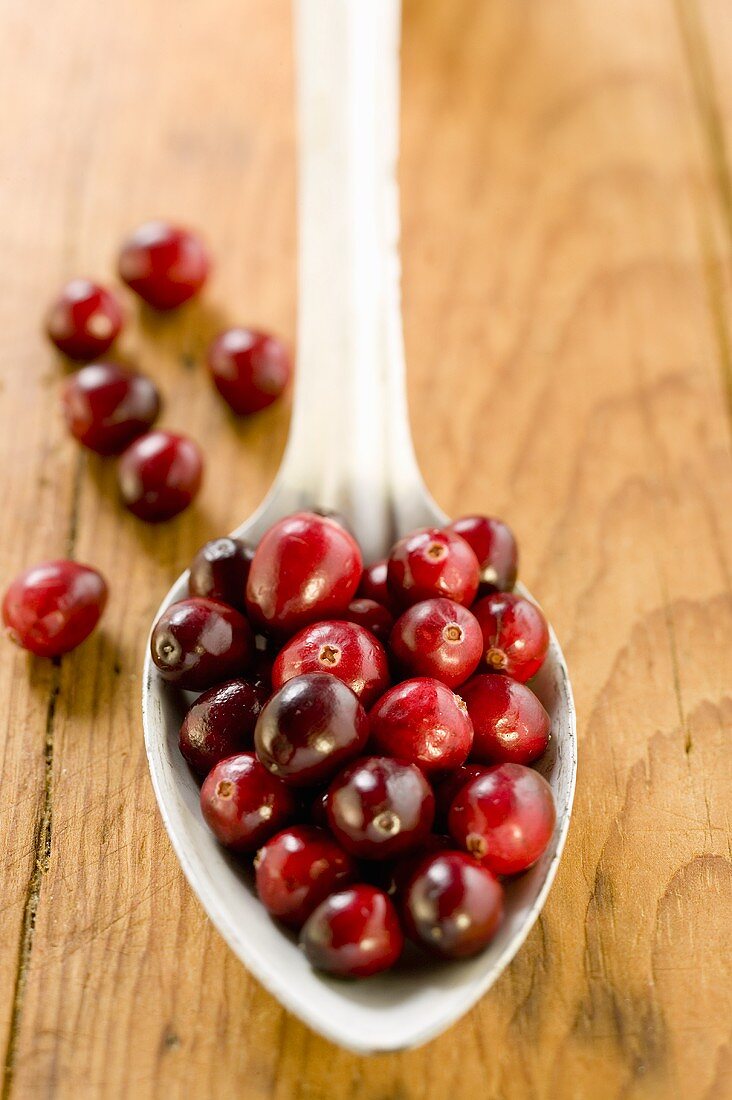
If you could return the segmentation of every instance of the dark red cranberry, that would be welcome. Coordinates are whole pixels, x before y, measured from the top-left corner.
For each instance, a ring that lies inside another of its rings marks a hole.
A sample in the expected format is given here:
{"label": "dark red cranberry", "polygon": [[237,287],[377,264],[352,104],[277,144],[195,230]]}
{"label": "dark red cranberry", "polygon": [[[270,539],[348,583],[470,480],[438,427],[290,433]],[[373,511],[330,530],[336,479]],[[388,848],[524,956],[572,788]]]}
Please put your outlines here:
{"label": "dark red cranberry", "polygon": [[461,604],[444,598],[423,601],[410,607],[397,621],[391,634],[390,645],[392,652],[402,667],[411,675],[432,677],[451,687],[458,687],[475,671],[483,651],[483,639],[480,627],[473,614]]}
{"label": "dark red cranberry", "polygon": [[548,713],[534,693],[526,685],[507,676],[480,675],[465,684],[461,690],[473,724],[474,736],[471,759],[489,763],[511,762],[528,765],[544,752],[549,742],[551,723]]}
{"label": "dark red cranberry", "polygon": [[257,635],[255,639],[255,652],[249,676],[262,706],[267,702],[273,693],[272,680],[272,669],[274,657],[262,635]]}
{"label": "dark red cranberry", "polygon": [[260,541],[251,564],[247,587],[247,606],[252,621],[265,628],[283,634],[290,634],[319,619],[334,618],[346,611],[361,577],[362,561],[358,546],[350,534],[335,521],[305,511],[284,518],[269,529]]}
{"label": "dark red cranberry", "polygon": [[396,543],[389,556],[387,578],[390,591],[401,606],[406,607],[427,599],[445,597],[467,606],[472,603],[478,590],[479,576],[478,560],[472,550],[460,536],[434,528],[424,528],[408,535]]}
{"label": "dark red cranberry", "polygon": [[254,555],[254,549],[240,539],[232,537],[221,537],[209,541],[197,552],[190,566],[189,583],[189,591],[191,595],[207,597],[227,603],[241,611],[245,611],[245,591],[250,565]]}
{"label": "dark red cranberry", "polygon": [[382,559],[371,565],[364,568],[357,592],[357,596],[372,600],[393,613],[397,613],[398,605],[388,586],[387,580],[388,560]]}
{"label": "dark red cranberry", "polygon": [[357,598],[351,601],[347,610],[343,615],[344,620],[362,627],[383,643],[388,641],[394,622],[393,614],[383,606],[370,599],[364,598]]}
{"label": "dark red cranberry", "polygon": [[172,604],[164,611],[153,630],[151,640],[151,655],[163,679],[190,691],[203,691],[226,680],[242,675],[250,664],[253,654],[253,639],[250,627],[245,618],[233,608],[213,600],[192,597]]}
{"label": "dark red cranberry", "polygon": [[255,413],[269,406],[282,395],[290,379],[292,371],[291,359],[287,348],[278,338],[263,332],[237,327],[221,333],[212,343],[208,351],[207,362],[210,373],[217,390],[235,413],[242,415]]}
{"label": "dark red cranberry", "polygon": [[232,755],[253,749],[253,736],[257,718],[261,710],[261,705],[253,685],[246,680],[235,679],[216,686],[201,695],[188,711],[180,729],[179,738],[180,751],[190,766],[200,775],[206,775],[216,763]]}
{"label": "dark red cranberry", "polygon": [[403,936],[393,904],[384,892],[370,885],[360,884],[333,894],[319,905],[308,919],[301,932],[300,944],[310,964],[315,968],[341,977],[364,978],[389,968],[397,961],[403,948]]}
{"label": "dark red cranberry", "polygon": [[370,713],[372,742],[377,750],[403,761],[417,765],[427,773],[443,773],[458,767],[465,762],[470,751],[473,737],[472,725],[464,702],[440,681],[429,678],[416,678],[398,684],[381,697]]}
{"label": "dark red cranberry", "polygon": [[465,516],[450,524],[446,529],[462,537],[472,548],[478,560],[480,568],[480,581],[479,594],[482,596],[495,591],[509,591],[515,586],[518,568],[518,549],[513,533],[508,525],[496,517],[476,516]]}
{"label": "dark red cranberry", "polygon": [[293,826],[274,835],[259,851],[255,859],[257,894],[269,913],[294,929],[300,929],[315,908],[331,894],[354,881],[358,868],[353,858],[340,847],[325,830],[308,826]]}
{"label": "dark red cranberry", "polygon": [[470,780],[486,774],[489,769],[486,765],[468,763],[456,769],[439,782],[435,788],[436,816],[436,823],[441,827],[446,827],[449,813],[452,803],[464,785]]}
{"label": "dark red cranberry", "polygon": [[86,639],[96,626],[105,608],[108,594],[107,584],[99,572],[92,568],[69,560],[58,560],[38,564],[20,573],[11,583],[4,596],[2,611],[7,634],[13,642],[40,657],[54,657],[72,650]]}
{"label": "dark red cranberry", "polygon": [[484,671],[504,673],[522,682],[527,681],[537,673],[546,657],[549,641],[548,625],[542,612],[533,602],[515,593],[495,593],[484,598],[475,605],[473,612],[482,629],[484,650],[482,665]]}
{"label": "dark red cranberry", "polygon": [[273,695],[262,711],[255,730],[255,744],[258,757],[271,772],[293,786],[310,786],[326,781],[349,759],[361,751],[368,737],[368,717],[352,691],[339,679],[327,673],[310,673],[290,680]]}
{"label": "dark red cranberry", "polygon": [[546,849],[552,836],[556,818],[555,806],[550,786],[538,772],[519,764],[507,763],[491,767],[487,774],[470,781],[462,787],[452,804],[448,820],[450,832],[457,842],[494,873],[509,875],[523,871],[535,863]]}
{"label": "dark red cranberry", "polygon": [[339,621],[322,621],[306,627],[287,643],[276,658],[272,671],[272,682],[275,689],[297,676],[312,672],[328,672],[346,684],[366,708],[386,690],[390,682],[387,658],[383,648],[375,637],[361,627],[349,622]]}
{"label": "dark red cranberry", "polygon": [[119,256],[118,269],[121,279],[150,306],[161,311],[177,308],[195,295],[205,283],[210,267],[209,256],[200,238],[189,230],[175,227],[164,221],[149,221],[139,227],[123,245]]}
{"label": "dark red cranberry", "polygon": [[136,439],[124,452],[119,462],[118,479],[122,500],[129,510],[139,518],[151,522],[166,520],[183,511],[192,501],[199,491],[203,474],[203,458],[198,445],[188,437],[161,430],[155,430]]}
{"label": "dark red cranberry", "polygon": [[503,917],[503,889],[492,872],[463,852],[447,851],[428,856],[417,868],[403,893],[402,908],[406,932],[417,943],[442,957],[459,958],[471,956],[482,950],[494,937]]}
{"label": "dark red cranberry", "polygon": [[82,368],[68,379],[62,391],[62,409],[71,434],[86,447],[102,455],[116,454],[123,450],[132,440],[149,430],[159,414],[160,402],[158,391],[152,382],[145,376],[111,363],[97,363]]}
{"label": "dark red cranberry", "polygon": [[[444,835],[431,833],[426,837],[419,850],[404,856],[394,862],[390,868],[390,874],[387,891],[392,896],[398,896],[403,892],[419,866],[427,857],[441,852],[454,850],[455,844],[452,838]],[[377,868],[389,867],[388,864],[377,863],[372,865]]]}
{"label": "dark red cranberry", "polygon": [[104,354],[116,339],[123,325],[123,315],[119,303],[113,294],[101,286],[83,278],[76,278],[67,283],[49,310],[46,323],[48,336],[61,352],[71,358],[80,361],[90,360]]}
{"label": "dark red cranberry", "polygon": [[331,830],[340,844],[354,855],[368,859],[388,859],[418,848],[430,831],[434,816],[434,795],[421,770],[417,766],[385,757],[372,756],[360,759],[345,768],[333,781],[329,789],[327,811]]}
{"label": "dark red cranberry", "polygon": [[203,818],[221,844],[236,852],[253,852],[271,836],[283,828],[294,815],[296,808],[294,797],[286,785],[266,770],[252,753],[242,753],[223,760],[214,766],[202,786],[200,799]]}

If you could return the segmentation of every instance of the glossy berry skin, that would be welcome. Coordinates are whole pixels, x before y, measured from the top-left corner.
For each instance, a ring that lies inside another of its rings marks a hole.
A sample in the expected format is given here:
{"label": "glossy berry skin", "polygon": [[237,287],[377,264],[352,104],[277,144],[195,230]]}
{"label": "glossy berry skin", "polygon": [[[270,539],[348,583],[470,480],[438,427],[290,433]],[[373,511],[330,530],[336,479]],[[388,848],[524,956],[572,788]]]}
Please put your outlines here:
{"label": "glossy berry skin", "polygon": [[191,767],[200,775],[204,776],[220,761],[232,755],[253,749],[253,737],[255,725],[261,709],[261,703],[252,684],[242,679],[236,679],[218,685],[201,694],[185,716],[179,734],[179,745],[181,753]]}
{"label": "glossy berry skin", "polygon": [[357,596],[372,600],[393,613],[398,613],[398,605],[389,588],[387,580],[388,566],[388,559],[382,559],[364,568],[357,592]]}
{"label": "glossy berry skin", "polygon": [[250,569],[247,586],[247,609],[252,622],[266,630],[284,635],[292,634],[315,620],[336,618],[347,609],[354,595],[361,576],[362,562],[360,551],[353,537],[338,523],[329,518],[306,512],[300,512],[282,519],[267,531],[258,545]]}
{"label": "glossy berry skin", "polygon": [[495,593],[479,601],[473,608],[473,612],[481,627],[484,651],[479,671],[504,673],[522,682],[526,682],[538,672],[546,656],[549,642],[548,625],[542,612],[534,603],[522,596],[514,593]]}
{"label": "glossy berry skin", "polygon": [[340,680],[328,673],[317,672],[295,677],[288,681],[271,698],[265,706],[258,720],[255,732],[255,744],[257,755],[266,768],[292,786],[312,786],[326,781],[338,771],[344,763],[362,750],[368,737],[369,724],[366,713],[353,692]]}
{"label": "glossy berry skin", "polygon": [[512,531],[501,519],[477,515],[463,517],[450,524],[446,529],[462,537],[472,548],[478,560],[480,569],[480,580],[479,595],[483,596],[496,591],[510,591],[515,585],[518,569],[518,547]]}
{"label": "glossy berry skin", "polygon": [[377,751],[409,763],[418,765],[427,775],[439,775],[458,767],[467,759],[473,740],[472,725],[465,705],[460,697],[438,680],[424,677],[401,682],[384,694],[370,712],[371,742]]}
{"label": "glossy berry skin", "polygon": [[466,763],[449,774],[437,784],[434,791],[436,807],[436,825],[446,828],[449,813],[452,803],[462,788],[468,782],[473,779],[485,775],[489,770],[489,766],[482,764]]}
{"label": "glossy berry skin", "polygon": [[404,941],[397,914],[392,902],[384,892],[370,885],[359,884],[333,894],[319,905],[308,919],[301,932],[300,945],[313,968],[338,976],[352,978],[364,978],[390,968],[398,959],[402,952]]}
{"label": "glossy berry skin", "polygon": [[255,413],[269,406],[281,396],[288,384],[292,373],[291,356],[282,341],[266,333],[244,328],[232,328],[220,334],[210,345],[207,356],[208,369],[217,390],[235,413],[242,416]]}
{"label": "glossy berry skin", "polygon": [[121,498],[128,509],[137,517],[149,522],[158,522],[172,518],[188,507],[199,491],[203,475],[203,458],[198,445],[188,437],[162,430],[154,430],[136,439],[122,454],[118,468],[118,481]]}
{"label": "glossy berry skin", "polygon": [[147,377],[112,363],[95,363],[81,369],[68,379],[62,391],[62,409],[70,432],[78,441],[91,450],[103,455],[118,454],[136,438],[148,431],[159,415],[160,399],[156,387]]}
{"label": "glossy berry skin", "polygon": [[191,597],[172,604],[164,611],[153,630],[151,640],[151,656],[163,679],[190,691],[202,691],[243,674],[252,660],[254,642],[249,624],[241,614],[227,605],[208,599]]}
{"label": "glossy berry skin", "polygon": [[350,622],[338,621],[322,621],[306,627],[292,638],[278,654],[272,669],[272,684],[276,690],[293,678],[311,672],[330,673],[347,685],[366,708],[389,687],[389,669],[385,651],[376,638],[365,629]]}
{"label": "glossy berry skin", "polygon": [[189,591],[191,595],[215,599],[228,604],[243,612],[245,608],[245,593],[250,565],[254,555],[254,549],[240,539],[229,537],[222,537],[206,542],[197,553],[191,563],[189,577]]}
{"label": "glossy berry skin", "polygon": [[8,635],[13,642],[40,657],[55,657],[72,650],[86,639],[96,626],[105,608],[108,594],[107,584],[99,572],[92,568],[69,560],[56,560],[35,565],[19,574],[11,583],[5,594],[2,607],[3,621]]}
{"label": "glossy berry skin", "polygon": [[447,851],[429,856],[420,863],[403,892],[401,909],[407,935],[418,944],[441,957],[462,958],[477,954],[491,941],[499,927],[503,914],[503,889],[493,873],[463,852]]}
{"label": "glossy berry skin", "polygon": [[337,841],[355,856],[366,859],[389,859],[417,849],[429,834],[434,816],[434,795],[421,770],[415,766],[386,757],[371,756],[359,759],[344,769],[332,782],[328,792],[327,811],[330,828]]}
{"label": "glossy berry skin", "polygon": [[67,283],[51,306],[47,316],[46,329],[49,338],[63,354],[76,361],[87,361],[102,355],[109,349],[121,330],[124,318],[121,308],[115,296],[103,287],[83,278],[76,278]]}
{"label": "glossy berry skin", "polygon": [[402,609],[430,598],[444,597],[467,606],[472,603],[478,590],[479,578],[479,564],[472,550],[463,539],[449,531],[441,531],[436,528],[423,528],[398,541],[392,549],[388,562],[387,579],[390,591]]}
{"label": "glossy berry skin", "polygon": [[385,607],[368,598],[358,597],[349,604],[347,611],[343,613],[343,619],[362,627],[383,643],[388,641],[394,622],[394,618],[390,611]]}
{"label": "glossy berry skin", "polygon": [[535,863],[546,849],[552,836],[556,819],[556,812],[552,793],[548,783],[538,772],[519,764],[507,763],[490,768],[488,774],[470,781],[462,787],[452,804],[448,818],[449,831],[459,845],[496,874],[511,875],[521,872]]}
{"label": "glossy berry skin", "polygon": [[399,617],[390,636],[390,650],[403,669],[413,676],[433,677],[451,688],[456,688],[471,676],[479,663],[483,650],[483,639],[480,627],[473,614],[462,605],[447,599],[431,599],[415,604]]}
{"label": "glossy berry skin", "polygon": [[270,914],[292,928],[300,929],[315,908],[331,894],[353,882],[357,875],[357,865],[353,858],[340,847],[325,830],[309,826],[292,826],[273,836],[259,851],[255,859],[256,887],[259,898]]}
{"label": "glossy berry skin", "polygon": [[460,688],[475,730],[470,759],[480,762],[491,763],[511,762],[527,765],[543,754],[549,744],[551,723],[548,713],[534,693],[526,685],[507,676],[479,675]]}
{"label": "glossy berry skin", "polygon": [[296,812],[295,800],[289,789],[263,767],[252,753],[241,753],[220,761],[209,773],[201,789],[200,803],[204,820],[221,844],[235,852],[253,852],[265,841],[289,822]]}
{"label": "glossy berry skin", "polygon": [[209,256],[200,238],[192,232],[159,220],[144,223],[125,241],[119,254],[118,271],[121,279],[149,305],[157,310],[165,311],[177,308],[197,294],[205,282],[210,268]]}

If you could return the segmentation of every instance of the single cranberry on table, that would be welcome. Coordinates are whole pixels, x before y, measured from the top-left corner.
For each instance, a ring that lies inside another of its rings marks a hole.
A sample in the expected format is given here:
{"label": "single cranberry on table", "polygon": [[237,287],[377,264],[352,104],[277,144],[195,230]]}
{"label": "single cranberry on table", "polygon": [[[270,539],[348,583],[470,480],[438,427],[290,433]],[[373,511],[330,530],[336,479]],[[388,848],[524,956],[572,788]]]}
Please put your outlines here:
{"label": "single cranberry on table", "polygon": [[401,909],[407,934],[412,940],[439,956],[451,958],[464,958],[478,953],[492,940],[500,925],[503,914],[503,889],[493,873],[463,852],[445,851],[429,856],[420,863],[403,891]]}
{"label": "single cranberry on table", "polygon": [[238,538],[226,536],[210,540],[201,547],[191,563],[189,575],[189,591],[191,595],[215,599],[228,604],[243,612],[245,608],[245,594],[250,565],[254,555],[254,548]]}
{"label": "single cranberry on table", "polygon": [[217,390],[234,412],[240,415],[253,414],[266,408],[280,397],[288,385],[292,372],[291,358],[287,347],[277,337],[257,330],[235,327],[220,334],[210,345],[207,355],[208,368]]}
{"label": "single cranberry on table", "polygon": [[387,580],[388,566],[388,559],[382,559],[364,568],[357,592],[357,596],[372,600],[393,613],[398,613],[396,601],[389,588]]}
{"label": "single cranberry on table", "polygon": [[551,724],[549,715],[535,694],[524,684],[508,676],[478,675],[460,688],[475,730],[470,759],[491,764],[506,762],[529,764],[543,754],[549,744]]}
{"label": "single cranberry on table", "polygon": [[326,672],[336,677],[348,686],[366,708],[385,691],[390,684],[388,663],[385,651],[376,638],[365,629],[350,622],[326,620],[307,626],[290,640],[282,649],[275,660],[272,671],[272,684],[276,690],[295,677],[312,672]]}
{"label": "single cranberry on table", "polygon": [[46,319],[46,330],[49,337],[59,350],[70,358],[79,361],[91,360],[103,354],[109,349],[121,330],[124,318],[121,308],[116,298],[109,290],[84,278],[75,278],[67,283],[51,306]]}
{"label": "single cranberry on table", "polygon": [[462,788],[471,780],[486,774],[489,770],[488,765],[467,763],[451,772],[434,787],[436,810],[435,819],[438,826],[446,828],[450,809],[453,802]]}
{"label": "single cranberry on table", "polygon": [[532,602],[523,596],[513,593],[495,593],[480,600],[472,609],[482,631],[484,652],[481,664],[484,671],[504,673],[522,682],[526,682],[538,672],[545,659],[549,643],[549,632],[546,620],[541,610]]}
{"label": "single cranberry on table", "polygon": [[387,579],[390,592],[403,609],[426,599],[445,597],[467,606],[472,603],[478,590],[479,578],[478,560],[469,545],[458,534],[433,528],[425,528],[413,532],[397,542],[392,549],[388,560]]}
{"label": "single cranberry on table", "polygon": [[301,931],[300,944],[308,960],[315,969],[343,977],[364,978],[389,968],[395,964],[402,952],[404,941],[397,914],[392,902],[384,892],[370,885],[360,884],[332,894],[315,909]]}
{"label": "single cranberry on table", "polygon": [[153,629],[151,640],[151,656],[163,679],[190,691],[202,691],[245,673],[253,658],[254,642],[250,626],[242,614],[225,604],[204,598],[191,597],[171,604],[162,614]]}
{"label": "single cranberry on table", "polygon": [[329,895],[354,881],[357,875],[356,861],[339,846],[324,829],[303,825],[284,829],[268,840],[258,852],[254,862],[256,873],[256,887],[259,898],[269,913],[293,929],[300,929],[315,908]]}
{"label": "single cranberry on table", "polygon": [[384,644],[388,641],[394,622],[394,617],[387,608],[373,600],[366,598],[355,598],[349,605],[347,611],[343,613],[342,617],[345,621],[350,622],[362,627]]}
{"label": "single cranberry on table", "polygon": [[5,594],[2,607],[3,621],[9,638],[16,644],[40,657],[55,657],[70,651],[83,642],[95,628],[106,606],[108,590],[105,580],[97,570],[70,560],[55,560],[35,565],[23,571],[12,581]]}
{"label": "single cranberry on table", "polygon": [[197,234],[161,220],[153,220],[138,227],[122,246],[118,261],[118,271],[121,279],[149,305],[155,309],[165,311],[177,308],[196,295],[205,282],[210,270],[210,261],[206,248]]}
{"label": "single cranberry on table", "polygon": [[203,784],[200,797],[201,810],[205,821],[221,844],[236,852],[253,852],[265,841],[289,822],[297,811],[293,794],[283,783],[265,769],[252,753],[241,753],[222,760],[213,767]]}
{"label": "single cranberry on table", "polygon": [[206,775],[219,761],[236,754],[253,749],[254,730],[262,705],[253,685],[246,680],[236,679],[219,684],[200,695],[187,712],[179,731],[179,746],[182,754],[190,766],[200,775]]}
{"label": "single cranberry on table", "polygon": [[480,569],[480,580],[479,595],[482,596],[495,591],[510,591],[515,585],[518,569],[518,550],[516,540],[509,526],[498,518],[477,515],[462,517],[450,524],[446,529],[462,537],[472,548],[478,560]]}
{"label": "single cranberry on table", "polygon": [[169,519],[183,511],[195,498],[201,486],[203,475],[203,458],[199,447],[194,441],[182,435],[162,430],[156,430],[143,435],[130,444],[120,458],[118,469],[118,481],[121,498],[128,509],[137,517],[149,522],[157,522]]}
{"label": "single cranberry on table", "polygon": [[464,702],[439,680],[423,677],[408,680],[396,685],[383,695],[370,712],[371,741],[376,750],[400,760],[417,765],[428,774],[443,774],[463,764],[468,757],[473,739],[472,725]]}
{"label": "single cranberry on table", "polygon": [[483,636],[475,616],[464,606],[448,599],[439,598],[420,602],[407,609],[396,622],[390,637],[391,651],[402,667],[414,676],[432,677],[451,687],[457,687],[470,677],[479,663],[483,650]]}
{"label": "single cranberry on table", "polygon": [[91,450],[103,455],[118,454],[136,438],[149,430],[160,413],[160,399],[157,389],[148,377],[113,363],[95,363],[82,368],[67,380],[62,391],[62,409],[70,432],[78,441]]}

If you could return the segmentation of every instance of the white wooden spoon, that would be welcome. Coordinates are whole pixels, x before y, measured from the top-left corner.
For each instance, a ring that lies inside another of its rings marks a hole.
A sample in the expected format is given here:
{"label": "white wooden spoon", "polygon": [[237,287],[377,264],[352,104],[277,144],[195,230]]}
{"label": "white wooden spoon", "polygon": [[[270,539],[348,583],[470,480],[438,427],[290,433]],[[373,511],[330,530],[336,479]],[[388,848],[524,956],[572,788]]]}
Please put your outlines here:
{"label": "white wooden spoon", "polygon": [[[407,419],[399,293],[397,155],[400,0],[295,0],[300,144],[300,239],[298,369],[290,439],[277,481],[261,508],[234,532],[255,543],[273,522],[296,509],[319,506],[335,508],[346,516],[369,561],[384,556],[395,539],[415,527],[448,522],[426,490],[416,464]],[[479,956],[464,962],[413,964],[359,983],[333,980],[312,971],[292,938],[270,920],[235,861],[220,848],[200,816],[198,787],[177,748],[177,734],[187,700],[160,679],[148,655],[144,666],[143,721],[152,781],[166,828],[189,883],[222,936],[247,967],[289,1010],[330,1040],[359,1052],[396,1050],[424,1043],[456,1020],[484,994],[519,949],[541,909],[557,868],[569,822],[576,772],[575,712],[564,657],[552,632],[549,654],[534,686],[552,718],[552,741],[539,767],[553,788],[558,814],[553,840],[538,864],[508,887],[506,919],[492,944]],[[188,592],[184,573],[169,592],[158,613]]]}

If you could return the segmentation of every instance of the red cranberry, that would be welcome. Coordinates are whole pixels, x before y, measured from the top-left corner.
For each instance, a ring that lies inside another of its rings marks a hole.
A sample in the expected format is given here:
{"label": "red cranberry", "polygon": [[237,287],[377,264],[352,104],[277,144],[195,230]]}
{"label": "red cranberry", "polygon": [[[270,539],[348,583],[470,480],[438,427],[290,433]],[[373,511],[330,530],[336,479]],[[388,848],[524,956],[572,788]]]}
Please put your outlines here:
{"label": "red cranberry", "polygon": [[290,927],[300,929],[315,908],[331,894],[354,881],[357,870],[355,861],[330,836],[325,830],[308,826],[293,826],[275,835],[259,850],[255,859],[257,893],[267,911]]}
{"label": "red cranberry", "polygon": [[383,648],[373,635],[353,623],[340,621],[323,621],[304,628],[281,650],[274,663],[272,671],[272,682],[275,689],[297,676],[312,672],[326,672],[335,676],[349,687],[366,708],[390,686],[387,658]]}
{"label": "red cranberry", "polygon": [[239,612],[225,604],[202,598],[189,598],[172,604],[164,611],[154,628],[151,639],[151,655],[163,679],[190,691],[203,691],[217,684],[240,675],[245,671],[253,656],[253,640],[249,624]]}
{"label": "red cranberry", "polygon": [[130,511],[139,518],[151,522],[169,519],[184,510],[197,495],[202,481],[203,459],[198,445],[188,437],[161,430],[155,430],[140,437],[125,450],[119,462],[118,479],[122,500]]}
{"label": "red cranberry", "polygon": [[[454,841],[451,837],[433,833],[428,835],[420,847],[419,851],[411,853],[395,861],[390,870],[390,878],[387,891],[391,896],[399,895],[403,892],[419,866],[427,857],[446,851],[454,851]],[[389,866],[382,863],[375,863],[374,868],[384,868]]]}
{"label": "red cranberry", "polygon": [[429,833],[434,815],[434,795],[419,767],[386,757],[371,756],[360,759],[344,769],[334,780],[329,788],[327,810],[331,830],[340,844],[354,855],[368,859],[387,859],[416,849]]}
{"label": "red cranberry", "polygon": [[343,615],[344,620],[362,627],[382,642],[387,642],[394,623],[394,619],[390,611],[383,606],[370,599],[364,598],[357,598],[351,601],[347,610]]}
{"label": "red cranberry", "polygon": [[355,541],[345,529],[331,519],[306,512],[300,512],[283,519],[267,531],[260,542],[251,565],[247,587],[247,605],[251,619],[266,629],[285,634],[292,633],[319,619],[336,617],[346,611],[358,585],[362,568],[361,554]]}
{"label": "red cranberry", "polygon": [[73,359],[81,361],[93,359],[105,353],[116,339],[123,325],[123,315],[119,303],[113,294],[104,288],[84,278],[76,278],[67,283],[49,310],[46,324],[48,336],[62,353]]}
{"label": "red cranberry", "polygon": [[244,328],[232,328],[219,335],[210,346],[207,357],[208,367],[216,388],[234,412],[240,415],[252,414],[266,408],[281,396],[289,381],[292,371],[290,355],[284,344],[272,335]]}
{"label": "red cranberry", "polygon": [[504,673],[522,682],[529,680],[539,670],[545,658],[549,642],[549,634],[546,620],[540,609],[528,599],[515,593],[495,593],[484,598],[475,605],[473,612],[481,627],[484,643],[484,653],[483,664],[487,671]]}
{"label": "red cranberry", "polygon": [[221,537],[207,542],[198,552],[191,563],[189,578],[189,591],[191,595],[212,598],[228,604],[242,611],[245,611],[245,591],[250,565],[254,555],[254,549],[238,538],[230,537]]}
{"label": "red cranberry", "polygon": [[206,775],[216,763],[230,756],[253,748],[253,734],[261,706],[253,685],[245,680],[237,679],[213,687],[199,697],[186,714],[179,733],[179,746],[182,754],[190,766],[200,775]]}
{"label": "red cranberry", "polygon": [[461,690],[474,727],[474,737],[471,756],[475,760],[490,763],[512,762],[522,764],[529,764],[544,752],[549,742],[551,722],[548,713],[536,696],[526,685],[507,676],[480,675],[465,684]]}
{"label": "red cranberry", "polygon": [[372,600],[396,614],[398,606],[388,586],[387,580],[388,560],[384,559],[364,568],[357,592],[358,596],[364,598]]}
{"label": "red cranberry", "polygon": [[339,679],[327,673],[311,673],[290,679],[276,692],[265,706],[258,720],[255,732],[255,744],[258,757],[269,770],[293,786],[309,786],[327,780],[349,759],[361,751],[368,737],[368,717],[353,692]]}
{"label": "red cranberry", "polygon": [[488,766],[479,764],[468,763],[456,769],[439,782],[435,789],[436,815],[436,821],[438,825],[446,827],[449,813],[452,803],[464,785],[470,780],[486,774],[489,770]]}
{"label": "red cranberry", "polygon": [[388,562],[387,580],[390,590],[401,606],[406,607],[434,597],[446,597],[466,606],[472,603],[478,590],[479,576],[478,560],[472,550],[460,536],[434,528],[426,528],[414,532],[397,542],[391,552]]}
{"label": "red cranberry", "polygon": [[479,592],[481,596],[496,591],[509,591],[515,586],[518,568],[518,549],[513,533],[508,525],[498,518],[482,516],[467,516],[459,519],[449,525],[446,529],[462,537],[472,547],[480,566],[480,585]]}
{"label": "red cranberry", "polygon": [[97,363],[82,368],[68,379],[62,392],[62,409],[71,434],[86,447],[102,455],[116,454],[123,450],[132,440],[149,430],[159,414],[160,402],[158,391],[152,382],[145,376],[111,363]]}
{"label": "red cranberry", "polygon": [[151,221],[140,226],[122,246],[118,263],[119,274],[123,281],[151,307],[163,311],[177,308],[195,295],[205,283],[210,267],[209,256],[200,238],[188,230],[177,228],[163,221]]}
{"label": "red cranberry", "polygon": [[448,820],[450,832],[458,843],[494,873],[510,875],[524,870],[536,862],[548,846],[554,829],[556,814],[551,788],[539,773],[520,764],[506,763],[489,768],[488,774],[470,781],[461,788],[451,807]]}
{"label": "red cranberry", "polygon": [[263,767],[252,753],[242,753],[223,760],[214,766],[202,786],[200,799],[203,818],[221,844],[237,852],[252,852],[277,831],[284,827],[294,814],[296,808],[293,795],[287,787]]}
{"label": "red cranberry", "polygon": [[308,919],[301,932],[300,944],[313,968],[343,977],[364,978],[389,968],[397,961],[403,948],[403,936],[393,904],[384,892],[370,885],[360,884],[333,894],[319,905]]}
{"label": "red cranberry", "polygon": [[470,751],[473,737],[472,727],[465,703],[440,681],[428,678],[416,678],[397,684],[384,695],[370,712],[372,741],[377,750],[401,760],[417,765],[427,773],[443,773],[458,767],[464,763]]}
{"label": "red cranberry", "polygon": [[482,655],[483,641],[481,629],[473,614],[460,604],[448,599],[433,599],[423,601],[410,607],[398,620],[391,634],[390,645],[394,656],[411,675],[432,677],[451,687],[458,687],[474,672]]}
{"label": "red cranberry", "polygon": [[69,560],[58,560],[35,565],[17,576],[6,591],[3,602],[3,619],[8,635],[13,642],[40,657],[54,657],[72,650],[86,639],[98,623],[106,605],[108,593],[107,584],[99,572],[92,568]]}
{"label": "red cranberry", "polygon": [[407,934],[417,943],[442,957],[459,958],[471,956],[482,950],[494,937],[503,916],[503,888],[492,873],[463,852],[448,851],[433,855],[422,861],[404,890],[402,909]]}

